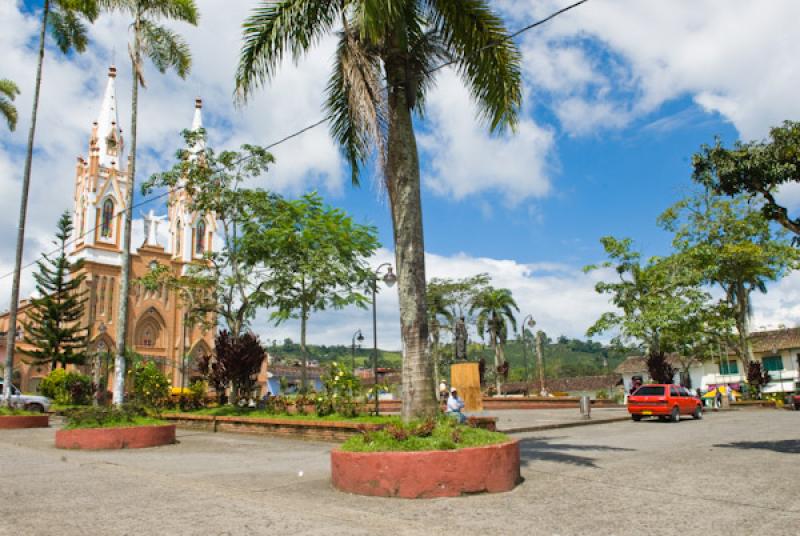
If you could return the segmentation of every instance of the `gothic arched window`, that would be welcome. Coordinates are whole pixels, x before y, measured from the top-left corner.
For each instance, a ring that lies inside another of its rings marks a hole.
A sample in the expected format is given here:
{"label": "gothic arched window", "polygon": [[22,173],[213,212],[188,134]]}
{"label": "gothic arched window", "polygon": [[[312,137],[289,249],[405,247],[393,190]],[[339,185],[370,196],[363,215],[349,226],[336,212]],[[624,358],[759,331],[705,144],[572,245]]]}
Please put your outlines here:
{"label": "gothic arched window", "polygon": [[142,333],[141,345],[145,347],[153,347],[155,339],[154,338],[153,328],[149,326],[145,328]]}
{"label": "gothic arched window", "polygon": [[105,238],[111,238],[111,228],[114,210],[114,203],[111,199],[107,199],[103,205],[101,225],[101,236]]}
{"label": "gothic arched window", "polygon": [[204,221],[201,220],[197,225],[196,234],[196,239],[195,250],[196,254],[202,255],[205,250],[205,233],[206,229]]}

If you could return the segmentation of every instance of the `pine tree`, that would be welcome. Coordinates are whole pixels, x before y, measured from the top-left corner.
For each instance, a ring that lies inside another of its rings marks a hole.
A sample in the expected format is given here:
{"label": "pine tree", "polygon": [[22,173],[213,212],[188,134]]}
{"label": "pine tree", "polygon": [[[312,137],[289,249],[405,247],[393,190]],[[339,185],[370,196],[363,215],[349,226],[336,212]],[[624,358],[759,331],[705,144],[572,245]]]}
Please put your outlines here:
{"label": "pine tree", "polygon": [[70,263],[66,253],[66,243],[73,230],[72,222],[69,212],[64,212],[58,222],[55,244],[59,247],[59,256],[53,260],[46,255],[37,263],[38,273],[34,274],[37,292],[40,297],[32,300],[27,322],[22,322],[26,333],[24,341],[33,348],[22,352],[31,358],[31,363],[39,365],[49,363],[54,370],[59,362],[64,369],[67,364],[81,364],[86,360],[87,330],[79,323],[83,317],[86,292],[80,289],[86,275],[77,273],[83,265],[82,260]]}

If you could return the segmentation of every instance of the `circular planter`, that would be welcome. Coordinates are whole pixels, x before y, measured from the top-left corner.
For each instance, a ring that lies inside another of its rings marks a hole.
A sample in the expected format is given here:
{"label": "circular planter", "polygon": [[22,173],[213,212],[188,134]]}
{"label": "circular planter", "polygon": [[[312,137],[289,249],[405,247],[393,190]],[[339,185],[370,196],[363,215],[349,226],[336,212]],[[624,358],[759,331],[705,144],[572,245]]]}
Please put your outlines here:
{"label": "circular planter", "polygon": [[410,452],[346,452],[336,449],[331,452],[332,478],[333,486],[342,491],[363,495],[388,497],[419,498],[450,497],[483,492],[492,493],[511,491],[520,480],[520,453],[518,441],[513,440],[500,444],[455,450]]}
{"label": "circular planter", "polygon": [[45,414],[46,415],[18,415],[0,416],[0,429],[42,428],[45,428],[49,426],[49,416]]}
{"label": "circular planter", "polygon": [[144,448],[166,445],[175,443],[175,425],[169,423],[168,425],[146,426],[114,428],[92,428],[65,430],[57,430],[56,435],[56,447],[66,449],[100,450],[105,449]]}

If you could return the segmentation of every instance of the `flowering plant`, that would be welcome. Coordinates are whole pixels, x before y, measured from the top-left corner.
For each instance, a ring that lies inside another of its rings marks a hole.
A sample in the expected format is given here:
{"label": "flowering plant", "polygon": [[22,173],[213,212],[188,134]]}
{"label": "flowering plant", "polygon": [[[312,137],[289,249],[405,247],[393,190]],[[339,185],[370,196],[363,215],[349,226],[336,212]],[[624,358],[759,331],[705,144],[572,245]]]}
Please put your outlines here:
{"label": "flowering plant", "polygon": [[356,401],[362,390],[360,380],[346,367],[342,364],[334,361],[328,367],[322,378],[323,392],[316,397],[315,404],[317,415],[322,416],[337,413],[347,417],[354,417],[358,415],[358,405]]}

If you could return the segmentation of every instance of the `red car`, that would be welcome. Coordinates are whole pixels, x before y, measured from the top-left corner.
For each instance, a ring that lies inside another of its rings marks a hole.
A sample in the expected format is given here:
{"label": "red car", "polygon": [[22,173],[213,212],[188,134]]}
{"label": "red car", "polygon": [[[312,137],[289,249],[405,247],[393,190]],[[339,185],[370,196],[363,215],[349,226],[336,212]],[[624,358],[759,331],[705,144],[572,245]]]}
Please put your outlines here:
{"label": "red car", "polygon": [[658,384],[648,384],[640,387],[633,394],[628,397],[628,410],[634,421],[639,421],[645,416],[657,416],[662,419],[668,418],[673,422],[679,422],[681,415],[690,415],[695,419],[701,419],[703,415],[703,408],[701,400],[686,389],[678,385]]}

